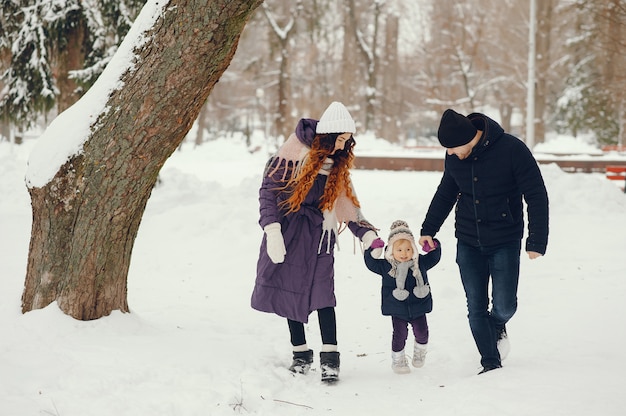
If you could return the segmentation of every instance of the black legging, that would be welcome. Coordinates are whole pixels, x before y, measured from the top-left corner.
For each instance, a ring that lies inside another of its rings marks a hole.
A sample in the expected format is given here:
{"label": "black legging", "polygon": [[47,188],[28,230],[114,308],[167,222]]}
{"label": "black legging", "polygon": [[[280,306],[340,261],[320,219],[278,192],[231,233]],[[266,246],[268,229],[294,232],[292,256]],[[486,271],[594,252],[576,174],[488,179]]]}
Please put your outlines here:
{"label": "black legging", "polygon": [[[317,310],[320,329],[322,344],[337,345],[336,326],[336,319],[334,307],[328,307]],[[295,321],[288,319],[288,326],[289,326],[291,342],[292,346],[297,346],[306,344],[306,340],[304,328],[304,323]]]}

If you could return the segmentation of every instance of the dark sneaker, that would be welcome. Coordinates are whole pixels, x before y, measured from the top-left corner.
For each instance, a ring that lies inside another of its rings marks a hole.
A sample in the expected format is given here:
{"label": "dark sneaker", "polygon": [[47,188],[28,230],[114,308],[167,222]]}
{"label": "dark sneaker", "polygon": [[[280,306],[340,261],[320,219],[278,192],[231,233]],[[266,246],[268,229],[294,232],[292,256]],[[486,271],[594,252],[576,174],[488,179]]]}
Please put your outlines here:
{"label": "dark sneaker", "polygon": [[313,361],[313,351],[309,349],[308,351],[298,352],[293,352],[293,360],[292,364],[289,368],[290,371],[297,374],[307,374]]}
{"label": "dark sneaker", "polygon": [[498,335],[497,344],[497,348],[499,352],[501,360],[504,360],[508,355],[510,351],[510,343],[507,332],[505,327],[503,327]]}
{"label": "dark sneaker", "polygon": [[320,358],[321,378],[322,382],[331,383],[337,382],[339,378],[340,354],[339,352],[320,352]]}
{"label": "dark sneaker", "polygon": [[488,366],[484,366],[482,370],[478,373],[479,375],[496,369],[501,368],[501,365],[486,365]]}

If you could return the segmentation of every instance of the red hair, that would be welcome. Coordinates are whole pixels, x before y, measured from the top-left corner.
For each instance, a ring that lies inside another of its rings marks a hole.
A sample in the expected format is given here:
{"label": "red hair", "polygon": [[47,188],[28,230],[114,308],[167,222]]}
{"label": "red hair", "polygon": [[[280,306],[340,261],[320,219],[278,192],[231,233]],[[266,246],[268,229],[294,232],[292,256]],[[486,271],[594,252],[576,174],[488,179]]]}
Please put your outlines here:
{"label": "red hair", "polygon": [[349,170],[353,167],[354,156],[352,149],[354,142],[352,138],[346,142],[343,150],[339,150],[332,155],[338,133],[317,135],[311,144],[311,148],[300,169],[290,177],[285,187],[286,191],[290,193],[288,198],[281,203],[288,208],[287,213],[297,212],[313,184],[326,158],[331,157],[334,162],[327,181],[319,206],[320,210],[332,210],[337,199],[344,192],[356,207],[361,207],[352,189]]}

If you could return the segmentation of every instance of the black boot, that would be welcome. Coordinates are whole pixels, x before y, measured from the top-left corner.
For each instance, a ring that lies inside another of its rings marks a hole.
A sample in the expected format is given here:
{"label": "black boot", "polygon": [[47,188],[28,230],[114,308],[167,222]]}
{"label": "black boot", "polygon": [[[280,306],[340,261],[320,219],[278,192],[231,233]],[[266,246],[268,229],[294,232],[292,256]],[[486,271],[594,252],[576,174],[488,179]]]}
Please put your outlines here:
{"label": "black boot", "polygon": [[337,381],[339,377],[340,357],[340,353],[335,351],[336,352],[321,352],[320,355],[321,379],[323,382],[332,383]]}
{"label": "black boot", "polygon": [[288,368],[291,372],[299,374],[305,374],[308,372],[313,361],[313,352],[310,348],[308,351],[297,352],[293,352],[293,360],[292,365]]}

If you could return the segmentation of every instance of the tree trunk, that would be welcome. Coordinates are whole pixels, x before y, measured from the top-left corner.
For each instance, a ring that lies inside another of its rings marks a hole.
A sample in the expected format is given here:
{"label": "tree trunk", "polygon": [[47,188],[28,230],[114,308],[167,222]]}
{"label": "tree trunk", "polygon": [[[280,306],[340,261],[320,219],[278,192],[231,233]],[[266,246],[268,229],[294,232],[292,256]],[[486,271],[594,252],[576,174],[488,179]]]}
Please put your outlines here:
{"label": "tree trunk", "polygon": [[611,91],[610,94],[615,119],[618,129],[616,140],[619,145],[626,143],[626,110],[624,102],[626,83],[626,77],[623,72],[626,62],[624,50],[626,46],[623,36],[625,19],[626,7],[622,4],[622,0],[609,0],[603,8],[603,19],[606,23],[606,38],[602,47],[604,51],[605,57],[603,61],[603,88]]}
{"label": "tree trunk", "polygon": [[[354,0],[343,0],[342,5],[343,36],[342,59],[339,71],[339,82],[340,100],[352,107],[359,109],[366,103],[359,93],[362,83],[355,80],[360,80],[364,78],[362,68],[363,63],[361,62],[357,38],[356,34],[358,30],[355,14],[357,13]],[[355,121],[361,118],[362,110],[351,110],[351,113]]]}
{"label": "tree trunk", "polygon": [[[379,20],[381,13],[381,5],[377,3],[373,3],[374,11],[372,28],[373,32],[370,44],[368,44],[364,36],[358,36],[362,31],[359,27],[359,23],[357,17],[357,8],[354,0],[348,0],[348,5],[346,10],[349,23],[345,25],[353,31],[352,35],[355,40],[356,47],[362,57],[362,61],[365,66],[366,87],[364,96],[365,100],[364,131],[376,130],[373,124],[376,119],[376,100],[378,95],[377,88],[378,64],[377,49],[379,24]],[[346,34],[346,40],[350,35]]]}
{"label": "tree trunk", "polygon": [[208,103],[205,103],[201,108],[200,112],[197,118],[197,129],[195,141],[195,146],[197,147],[201,145],[205,141],[204,137],[205,131],[207,127],[207,119],[209,111],[208,110]]}
{"label": "tree trunk", "polygon": [[289,89],[289,63],[288,42],[289,38],[280,39],[281,52],[280,50],[280,60],[278,82],[278,92],[277,115],[275,125],[277,138],[282,135],[285,141],[290,136],[290,131],[287,127],[292,125],[288,109],[288,103],[290,94]]}
{"label": "tree trunk", "polygon": [[22,312],[45,307],[55,301],[64,313],[81,320],[97,319],[115,310],[129,311],[127,300],[127,277],[133,245],[147,201],[163,164],[185,137],[211,90],[231,61],[241,33],[249,17],[263,0],[169,0],[147,37],[152,39],[136,50],[134,70],[126,72],[121,79],[122,88],[111,93],[105,106],[111,110],[98,115],[80,154],[70,159],[44,187],[29,189],[32,202],[33,220],[25,286],[22,298]]}
{"label": "tree trunk", "polygon": [[552,18],[553,4],[552,0],[543,0],[537,2],[537,28],[535,37],[536,43],[536,78],[535,101],[535,113],[534,117],[535,129],[535,144],[542,143],[545,141],[545,127],[546,109],[549,92],[548,80],[550,71],[551,59],[551,44]]}
{"label": "tree trunk", "polygon": [[386,17],[385,34],[385,58],[383,61],[382,75],[384,88],[384,94],[381,94],[383,119],[380,134],[382,136],[392,143],[399,143],[401,139],[398,123],[399,117],[401,113],[401,96],[399,88],[398,79],[399,67],[398,54],[399,19],[396,14],[391,14]]}

